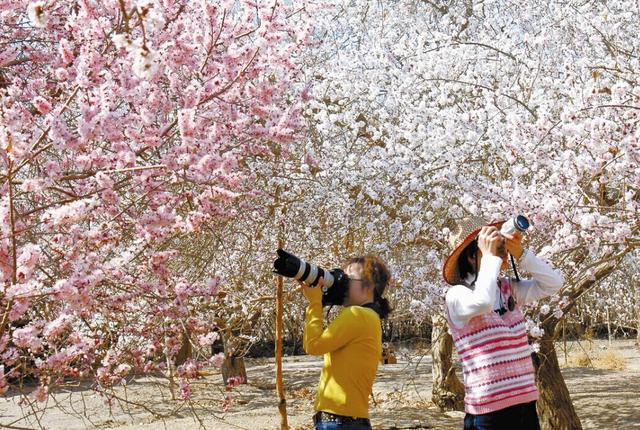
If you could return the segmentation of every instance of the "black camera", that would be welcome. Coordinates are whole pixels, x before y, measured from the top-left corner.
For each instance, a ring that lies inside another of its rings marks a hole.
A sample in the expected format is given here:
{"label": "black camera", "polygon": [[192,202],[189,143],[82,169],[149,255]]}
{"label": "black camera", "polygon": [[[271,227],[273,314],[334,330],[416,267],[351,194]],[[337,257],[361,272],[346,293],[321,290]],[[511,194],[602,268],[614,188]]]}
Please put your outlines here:
{"label": "black camera", "polygon": [[[526,216],[519,214],[507,220],[502,226],[500,232],[502,235],[507,234],[513,234],[517,231],[524,233],[530,227],[531,223]],[[518,273],[513,255],[509,256],[514,274],[515,280],[519,282],[520,278]],[[510,311],[514,309],[515,303],[512,296],[509,296],[508,306]],[[506,312],[503,305],[500,310]],[[503,250],[506,254],[506,248],[503,244],[504,249]]]}
{"label": "black camera", "polygon": [[274,262],[273,272],[285,277],[292,278],[305,283],[311,287],[315,287],[318,283],[320,278],[324,278],[322,304],[323,306],[336,305],[343,305],[348,289],[349,279],[347,275],[339,268],[328,270],[307,262],[281,249],[277,250],[278,257]]}

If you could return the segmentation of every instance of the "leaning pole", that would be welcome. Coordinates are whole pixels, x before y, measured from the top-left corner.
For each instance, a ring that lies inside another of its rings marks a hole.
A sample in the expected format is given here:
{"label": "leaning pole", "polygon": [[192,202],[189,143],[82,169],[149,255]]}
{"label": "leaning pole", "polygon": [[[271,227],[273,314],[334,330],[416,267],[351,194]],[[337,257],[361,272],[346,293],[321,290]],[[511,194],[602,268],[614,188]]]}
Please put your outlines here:
{"label": "leaning pole", "polygon": [[[286,401],[283,382],[282,363],[282,342],[284,329],[283,320],[283,276],[276,276],[276,333],[275,352],[276,374],[276,387],[279,399],[278,406],[281,419],[280,430],[289,430],[286,408]],[[284,241],[281,233],[278,241],[280,250],[284,247]]]}

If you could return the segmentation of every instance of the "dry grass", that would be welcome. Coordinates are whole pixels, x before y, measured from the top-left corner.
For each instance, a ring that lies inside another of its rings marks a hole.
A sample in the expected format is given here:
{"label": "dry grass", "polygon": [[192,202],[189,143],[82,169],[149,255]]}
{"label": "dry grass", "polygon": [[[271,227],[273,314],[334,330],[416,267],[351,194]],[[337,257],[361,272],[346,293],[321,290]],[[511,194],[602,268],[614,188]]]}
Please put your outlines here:
{"label": "dry grass", "polygon": [[626,360],[617,353],[613,351],[606,351],[597,360],[599,368],[614,370],[624,370],[627,366]]}
{"label": "dry grass", "polygon": [[599,369],[616,370],[624,370],[627,366],[626,360],[614,351],[609,351],[599,352],[593,351],[588,354],[584,352],[580,352],[569,356],[567,364],[562,367],[591,367]]}
{"label": "dry grass", "polygon": [[430,400],[417,399],[410,393],[406,391],[394,390],[394,391],[382,393],[383,392],[372,392],[372,404],[373,408],[382,408],[409,407],[413,407],[426,408],[435,406]]}
{"label": "dry grass", "polygon": [[315,400],[316,392],[315,388],[311,389],[304,387],[297,389],[287,389],[286,391],[288,398],[298,399]]}

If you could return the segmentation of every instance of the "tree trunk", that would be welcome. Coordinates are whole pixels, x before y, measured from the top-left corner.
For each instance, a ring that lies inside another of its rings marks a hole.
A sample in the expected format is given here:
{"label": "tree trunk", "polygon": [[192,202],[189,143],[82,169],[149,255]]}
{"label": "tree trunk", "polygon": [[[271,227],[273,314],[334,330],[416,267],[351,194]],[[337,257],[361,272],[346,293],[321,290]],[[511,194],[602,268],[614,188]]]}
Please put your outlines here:
{"label": "tree trunk", "polygon": [[193,350],[191,341],[189,335],[189,334],[186,330],[182,335],[182,341],[180,350],[178,352],[174,361],[176,366],[179,366],[185,363],[188,359],[193,357]]}
{"label": "tree trunk", "polygon": [[582,428],[580,420],[576,413],[563,377],[561,373],[552,337],[549,333],[553,333],[553,330],[549,331],[550,327],[545,327],[545,334],[540,343],[540,352],[534,355],[533,361],[536,371],[537,383],[540,394],[537,407],[542,430],[581,430]]}
{"label": "tree trunk", "polygon": [[457,377],[455,373],[455,368],[452,364],[453,340],[451,336],[448,332],[448,328],[446,320],[442,315],[434,315],[432,318],[432,343],[431,347],[433,360],[432,371],[433,381],[432,400],[434,404],[444,411],[456,410],[460,411],[464,411],[464,387],[461,381]]}
{"label": "tree trunk", "polygon": [[612,344],[612,334],[611,329],[610,314],[609,307],[607,304],[606,311],[607,324],[608,338],[608,344],[610,348]]}
{"label": "tree trunk", "polygon": [[242,378],[242,383],[247,383],[247,377],[244,360],[244,357],[239,357],[229,356],[223,361],[221,369],[224,383],[226,386],[228,383],[228,379],[232,377],[238,377]]}
{"label": "tree trunk", "polygon": [[636,344],[639,349],[640,349],[640,288],[636,288],[636,304],[635,302],[637,316],[636,323]]}
{"label": "tree trunk", "polygon": [[[542,430],[581,430],[582,426],[573,406],[569,393],[560,370],[554,344],[557,324],[562,320],[550,315],[543,323],[544,334],[540,342],[540,352],[534,355],[533,360],[536,371],[536,378],[540,396],[537,407]],[[563,291],[563,295],[569,299],[569,304],[563,310],[565,316],[575,305],[576,301],[597,282],[605,278],[613,272],[624,254],[621,254],[607,257],[597,264],[591,267],[590,273],[585,273],[566,287]]]}
{"label": "tree trunk", "polygon": [[[9,217],[11,236],[11,282],[13,286],[17,283],[17,238],[13,186],[13,163],[9,157],[7,164],[7,183],[9,202]],[[3,337],[5,332],[8,328],[9,324],[9,313],[10,315],[13,300],[5,296],[7,291],[5,286],[5,294],[2,295],[2,299],[7,301],[0,320],[0,341]],[[11,152],[11,145],[6,150],[8,154]]]}

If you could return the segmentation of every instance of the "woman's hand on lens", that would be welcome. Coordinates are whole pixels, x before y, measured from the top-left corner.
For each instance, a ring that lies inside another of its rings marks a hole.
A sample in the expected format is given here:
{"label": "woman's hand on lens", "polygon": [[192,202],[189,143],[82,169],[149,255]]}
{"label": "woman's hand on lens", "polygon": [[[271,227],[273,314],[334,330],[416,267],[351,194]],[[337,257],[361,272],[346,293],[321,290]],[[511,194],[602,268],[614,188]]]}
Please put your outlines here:
{"label": "woman's hand on lens", "polygon": [[320,278],[317,283],[316,286],[312,287],[309,286],[305,283],[301,281],[299,282],[301,287],[302,292],[306,298],[310,301],[314,299],[320,299],[321,301],[322,295],[322,287],[324,283],[324,279]]}
{"label": "woman's hand on lens", "polygon": [[506,240],[506,247],[507,251],[517,259],[521,257],[523,253],[522,239],[523,237],[521,231],[517,231],[512,234],[505,234],[504,237]]}
{"label": "woman's hand on lens", "polygon": [[504,253],[505,242],[505,238],[503,237],[495,226],[484,226],[480,231],[478,235],[478,247],[483,255],[492,255],[502,257]]}

